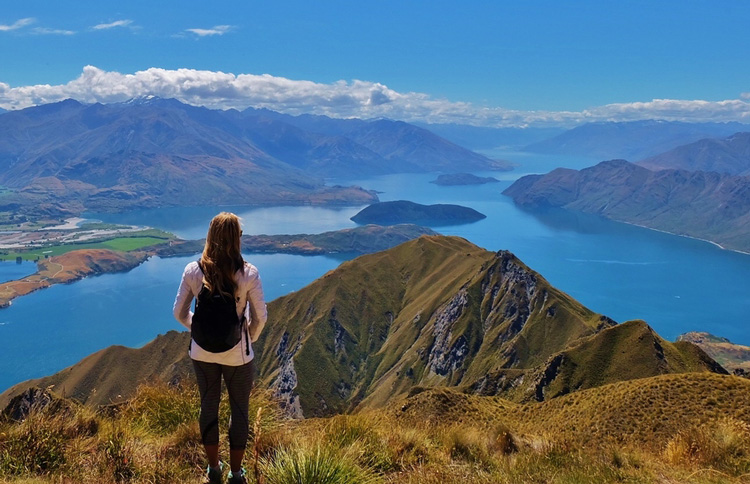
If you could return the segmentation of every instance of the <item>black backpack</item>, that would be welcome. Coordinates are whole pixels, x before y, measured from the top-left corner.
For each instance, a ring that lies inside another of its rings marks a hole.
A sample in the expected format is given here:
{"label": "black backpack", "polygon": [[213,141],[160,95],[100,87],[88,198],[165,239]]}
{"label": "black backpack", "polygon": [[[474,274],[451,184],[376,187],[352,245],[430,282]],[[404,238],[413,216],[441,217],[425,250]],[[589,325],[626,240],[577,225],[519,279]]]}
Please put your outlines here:
{"label": "black backpack", "polygon": [[[191,328],[191,338],[204,350],[214,353],[221,353],[234,347],[242,339],[242,329],[245,321],[244,314],[241,318],[237,316],[235,297],[228,297],[219,293],[212,295],[204,283],[196,299]],[[248,336],[246,352],[249,356],[249,338]]]}

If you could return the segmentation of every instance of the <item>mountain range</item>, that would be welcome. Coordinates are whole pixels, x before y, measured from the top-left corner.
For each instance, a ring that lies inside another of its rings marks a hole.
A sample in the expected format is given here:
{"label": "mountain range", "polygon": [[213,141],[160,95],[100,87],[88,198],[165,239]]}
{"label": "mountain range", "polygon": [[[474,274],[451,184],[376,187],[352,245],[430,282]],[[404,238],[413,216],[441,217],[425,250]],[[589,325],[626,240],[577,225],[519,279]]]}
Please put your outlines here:
{"label": "mountain range", "polygon": [[5,113],[0,120],[0,186],[6,188],[0,200],[0,210],[62,211],[115,210],[137,207],[231,203],[264,204],[316,203],[365,204],[378,200],[375,194],[359,187],[325,186],[323,176],[350,177],[409,171],[506,169],[510,167],[455,145],[422,128],[393,120],[339,120],[318,116],[293,117],[265,110],[221,111],[187,105],[173,99],[145,98],[122,103],[87,105],[71,100]]}
{"label": "mountain range", "polygon": [[520,150],[525,146],[551,138],[565,132],[566,128],[552,127],[502,127],[504,128],[465,125],[461,124],[433,124],[416,122],[415,124],[457,144],[475,150],[489,150],[493,149]]}
{"label": "mountain range", "polygon": [[621,158],[631,160],[639,160],[665,152],[679,146],[707,138],[725,137],[741,131],[750,131],[750,127],[746,124],[736,123],[693,123],[652,120],[645,121],[588,123],[574,128],[548,139],[527,145],[523,150],[539,153],[584,156],[600,160]]}
{"label": "mountain range", "polygon": [[[269,323],[254,347],[260,383],[274,391],[289,413],[299,416],[325,416],[360,408],[381,407],[422,388],[450,386],[481,395],[500,395],[518,402],[539,401],[614,382],[671,373],[694,372],[727,373],[696,346],[688,342],[670,343],[662,339],[642,320],[620,324],[590,310],[557,289],[507,251],[489,252],[457,237],[424,236],[385,251],[359,257],[340,266],[304,288],[269,303]],[[136,350],[120,347],[107,348],[54,375],[16,385],[0,396],[0,406],[32,386],[48,387],[89,404],[111,403],[132,395],[139,382],[150,379],[169,381],[184,377],[189,366],[185,350],[189,334],[171,332]]]}
{"label": "mountain range", "polygon": [[680,146],[664,153],[641,160],[637,164],[653,170],[668,169],[681,169],[693,171],[708,171],[746,176],[750,176],[750,132],[740,132],[726,138],[707,138],[688,144]]}
{"label": "mountain range", "polygon": [[750,177],[699,171],[673,170],[652,171],[623,160],[610,160],[579,171],[561,168],[544,175],[531,175],[520,178],[503,192],[521,206],[536,209],[556,207],[600,215],[614,220],[631,223],[676,234],[709,240],[734,250],[750,251]]}

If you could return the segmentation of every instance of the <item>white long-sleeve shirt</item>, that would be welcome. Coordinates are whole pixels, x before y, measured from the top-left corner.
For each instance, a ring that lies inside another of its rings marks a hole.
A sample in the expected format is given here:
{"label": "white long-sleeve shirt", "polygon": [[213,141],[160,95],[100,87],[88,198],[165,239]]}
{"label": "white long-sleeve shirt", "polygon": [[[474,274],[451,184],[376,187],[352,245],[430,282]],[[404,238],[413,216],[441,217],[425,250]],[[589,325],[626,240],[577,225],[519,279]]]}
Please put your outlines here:
{"label": "white long-sleeve shirt", "polygon": [[[251,342],[256,341],[260,334],[267,320],[267,312],[260,277],[255,266],[245,261],[244,267],[235,273],[235,279],[238,299],[236,304],[238,318],[244,314]],[[195,261],[188,264],[185,268],[175,300],[173,310],[174,317],[186,328],[191,329],[193,313],[191,309],[192,302],[198,295],[202,287],[203,274],[199,267],[198,263]],[[190,357],[195,360],[232,366],[240,366],[253,360],[254,354],[251,346],[249,356],[246,352],[246,340],[248,332],[242,330],[242,337],[239,343],[229,350],[219,353],[213,353],[203,349],[192,340],[189,351]]]}

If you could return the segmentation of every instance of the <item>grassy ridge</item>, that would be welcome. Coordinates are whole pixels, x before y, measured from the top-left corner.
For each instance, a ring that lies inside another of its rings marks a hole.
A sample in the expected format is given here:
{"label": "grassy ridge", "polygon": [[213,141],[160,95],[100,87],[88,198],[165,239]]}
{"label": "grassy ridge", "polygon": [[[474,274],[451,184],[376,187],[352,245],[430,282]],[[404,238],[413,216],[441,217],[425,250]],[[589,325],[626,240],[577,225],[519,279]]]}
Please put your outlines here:
{"label": "grassy ridge", "polygon": [[562,354],[562,359],[554,379],[545,390],[545,396],[549,398],[565,394],[580,389],[591,388],[615,381],[623,381],[666,373],[679,373],[704,371],[708,367],[715,366],[714,371],[724,372],[694,345],[673,344],[662,339],[643,321],[635,320],[626,322],[603,331],[595,336]]}
{"label": "grassy ridge", "polygon": [[416,387],[463,386],[483,394],[501,394],[519,401],[539,399],[616,381],[673,372],[721,370],[704,354],[663,341],[643,321],[617,326],[613,320],[591,311],[553,286],[509,252],[488,252],[459,237],[424,236],[388,250],[351,260],[303,289],[274,301],[269,309],[269,322],[257,345],[261,379],[295,402],[298,395],[303,416],[326,416],[364,407],[379,407]]}
{"label": "grassy ridge", "polygon": [[[542,403],[517,404],[495,397],[481,397],[444,389],[426,390],[383,410],[369,410],[358,414],[297,421],[283,419],[274,400],[267,393],[255,391],[251,397],[251,437],[245,463],[253,481],[270,484],[395,483],[615,483],[624,482],[745,483],[750,466],[750,382],[733,376],[685,374],[660,376],[592,389]],[[74,404],[54,405],[34,412],[22,423],[0,418],[0,481],[12,483],[43,482],[203,483],[204,460],[197,423],[198,394],[190,381],[176,385],[150,384],[141,386],[130,401],[97,412]],[[226,398],[220,410],[220,428],[226,428],[228,415]],[[721,394],[712,406],[705,403]]]}

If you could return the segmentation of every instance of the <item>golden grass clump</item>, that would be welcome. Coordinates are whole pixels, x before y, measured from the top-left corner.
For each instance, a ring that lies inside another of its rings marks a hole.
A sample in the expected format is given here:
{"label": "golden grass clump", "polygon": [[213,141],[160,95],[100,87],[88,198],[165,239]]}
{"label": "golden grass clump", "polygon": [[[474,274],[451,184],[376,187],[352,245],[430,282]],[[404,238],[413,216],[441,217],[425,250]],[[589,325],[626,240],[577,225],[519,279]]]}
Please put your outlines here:
{"label": "golden grass clump", "polygon": [[666,461],[674,465],[692,466],[703,468],[709,468],[736,476],[750,473],[750,425],[742,421],[731,418],[721,418],[687,430],[679,432],[674,438],[669,441],[664,451],[664,457]]}
{"label": "golden grass clump", "polygon": [[173,432],[180,426],[197,421],[199,413],[199,408],[196,404],[199,400],[198,392],[196,386],[183,383],[175,385],[166,385],[155,383],[150,383],[139,386],[134,396],[122,408],[122,419],[130,422],[133,426],[155,434],[165,434]]}
{"label": "golden grass clump", "polygon": [[302,483],[319,484],[367,484],[381,482],[381,477],[370,468],[358,464],[356,456],[352,456],[350,451],[337,450],[327,446],[301,446],[288,449],[278,449],[271,458],[266,458],[261,461],[260,467],[264,482],[268,484],[298,484]]}

